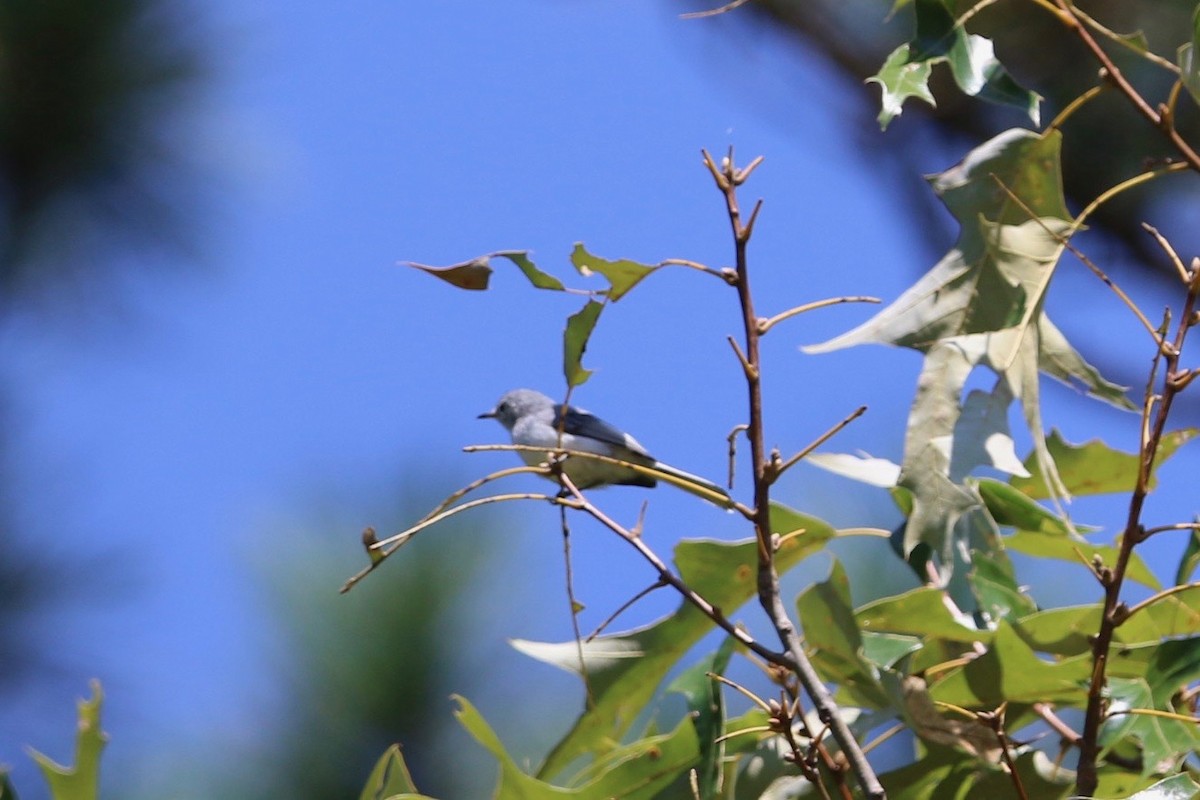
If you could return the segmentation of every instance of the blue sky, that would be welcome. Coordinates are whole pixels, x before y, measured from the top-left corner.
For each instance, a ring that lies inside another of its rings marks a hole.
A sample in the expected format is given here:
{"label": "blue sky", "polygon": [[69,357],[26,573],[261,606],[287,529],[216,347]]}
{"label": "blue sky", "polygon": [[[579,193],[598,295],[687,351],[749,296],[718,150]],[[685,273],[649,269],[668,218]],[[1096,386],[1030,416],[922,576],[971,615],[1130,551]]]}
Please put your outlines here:
{"label": "blue sky", "polygon": [[[130,569],[90,610],[54,620],[60,693],[37,693],[0,712],[0,761],[14,765],[21,795],[36,797],[23,744],[67,758],[75,698],[95,675],[108,687],[109,769],[154,778],[147,754],[221,736],[237,741],[285,704],[270,676],[283,650],[262,589],[263,548],[287,548],[292,533],[340,558],[357,549],[360,527],[399,528],[405,520],[383,519],[385,487],[403,469],[422,464],[412,481],[450,491],[469,476],[509,464],[508,454],[463,455],[463,445],[502,441],[500,427],[474,419],[505,390],[522,385],[561,392],[561,327],[579,299],[536,291],[500,263],[490,293],[466,294],[397,264],[403,260],[447,264],[499,249],[530,249],[541,267],[579,284],[566,259],[576,240],[598,255],[647,261],[681,256],[724,267],[731,251],[721,203],[699,161],[700,147],[768,157],[744,194],[767,199],[752,251],[755,286],[763,315],[825,295],[872,294],[891,300],[933,260],[871,147],[887,147],[885,133],[843,124],[856,118],[853,95],[876,90],[830,79],[819,65],[728,19],[681,21],[684,5],[640,2],[375,2],[337,10],[300,4],[213,2],[198,9],[216,73],[178,140],[206,175],[195,206],[201,265],[187,274],[127,280],[115,321],[52,336],[28,319],[8,333],[19,425],[16,488],[22,525],[52,559],[84,564],[117,560]],[[578,403],[629,429],[659,457],[690,471],[722,475],[726,432],[744,417],[744,390],[724,336],[738,330],[735,297],[722,283],[684,270],[663,270],[606,313],[586,357],[596,376],[575,395]],[[844,306],[779,326],[766,343],[769,442],[793,452],[861,403],[871,410],[829,449],[898,458],[919,360],[913,352],[869,348],[816,357],[802,356],[796,346],[823,340],[865,319],[871,308]],[[523,511],[510,546],[526,580],[492,600],[494,637],[567,638],[556,519],[540,508]],[[804,467],[780,484],[781,499],[843,525],[892,523],[887,499]],[[594,530],[577,542],[577,579],[597,620],[652,578],[615,542]],[[1068,335],[1104,324],[1119,332],[1116,348],[1135,348],[1137,328],[1074,264],[1060,282],[1072,299],[1050,301]],[[678,535],[740,536],[733,520],[667,492],[653,494],[648,537],[665,552]],[[1078,441],[1100,429],[1119,446],[1133,447],[1136,421],[1051,388],[1045,418]],[[602,497],[620,518],[632,519],[645,493],[613,489]],[[1196,512],[1179,476],[1164,483],[1172,514]],[[309,522],[331,506],[335,525],[316,533]],[[370,579],[402,580],[399,558]]]}

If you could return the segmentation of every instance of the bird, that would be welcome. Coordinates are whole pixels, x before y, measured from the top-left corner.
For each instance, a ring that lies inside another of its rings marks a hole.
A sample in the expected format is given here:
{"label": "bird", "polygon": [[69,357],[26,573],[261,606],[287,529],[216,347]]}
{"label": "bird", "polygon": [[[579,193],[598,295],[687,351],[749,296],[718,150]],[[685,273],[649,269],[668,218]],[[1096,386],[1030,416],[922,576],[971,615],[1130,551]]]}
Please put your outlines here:
{"label": "bird", "polygon": [[[583,409],[557,403],[550,397],[536,390],[523,388],[506,392],[493,408],[479,415],[479,419],[496,419],[511,435],[513,444],[539,448],[593,453],[651,469],[673,485],[723,506],[729,503],[728,491],[708,480],[659,462],[631,435]],[[562,471],[579,490],[614,485],[627,485],[652,488],[659,482],[656,476],[623,465],[595,459],[567,456],[562,462]],[[532,450],[521,450],[517,452],[527,465],[536,466],[547,461],[545,454]]]}

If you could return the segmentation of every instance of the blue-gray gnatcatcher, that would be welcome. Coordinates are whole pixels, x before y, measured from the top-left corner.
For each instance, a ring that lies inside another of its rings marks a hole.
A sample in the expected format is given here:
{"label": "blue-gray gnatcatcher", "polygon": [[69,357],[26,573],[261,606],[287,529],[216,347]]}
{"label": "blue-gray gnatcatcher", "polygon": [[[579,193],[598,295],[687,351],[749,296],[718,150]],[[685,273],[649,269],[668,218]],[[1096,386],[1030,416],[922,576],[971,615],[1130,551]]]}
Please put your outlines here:
{"label": "blue-gray gnatcatcher", "polygon": [[[728,499],[727,491],[706,479],[682,471],[658,461],[632,436],[584,410],[559,404],[546,395],[532,389],[515,389],[503,395],[494,408],[478,417],[496,419],[510,432],[513,444],[546,449],[544,451],[569,450],[598,454],[653,469],[678,480],[671,483],[696,493],[695,486]],[[657,486],[656,478],[625,466],[588,458],[568,458],[562,462],[563,473],[580,489],[612,485]],[[528,465],[535,466],[546,462],[545,452],[522,450],[517,452]]]}

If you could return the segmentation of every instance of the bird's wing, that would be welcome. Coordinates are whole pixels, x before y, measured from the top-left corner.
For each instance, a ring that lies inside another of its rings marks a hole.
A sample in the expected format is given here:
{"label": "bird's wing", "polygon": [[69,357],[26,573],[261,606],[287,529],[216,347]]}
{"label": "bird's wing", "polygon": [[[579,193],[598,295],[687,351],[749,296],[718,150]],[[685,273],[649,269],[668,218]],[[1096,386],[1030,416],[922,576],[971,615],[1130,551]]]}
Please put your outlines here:
{"label": "bird's wing", "polygon": [[592,414],[569,406],[565,408],[565,425],[564,421],[564,408],[561,404],[555,406],[554,426],[557,430],[561,426],[564,433],[598,440],[649,458],[653,458],[639,442],[631,436]]}

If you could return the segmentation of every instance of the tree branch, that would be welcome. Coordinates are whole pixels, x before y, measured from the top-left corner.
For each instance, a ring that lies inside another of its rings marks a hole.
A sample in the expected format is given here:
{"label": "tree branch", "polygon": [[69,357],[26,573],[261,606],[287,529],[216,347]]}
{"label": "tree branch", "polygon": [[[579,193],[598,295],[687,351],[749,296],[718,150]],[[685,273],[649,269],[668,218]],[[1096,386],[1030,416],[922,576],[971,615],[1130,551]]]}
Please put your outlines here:
{"label": "tree branch", "polygon": [[866,796],[872,800],[882,800],[886,793],[824,684],[805,654],[800,640],[783,604],[774,559],[775,548],[770,521],[771,460],[765,448],[760,355],[760,321],[755,313],[749,278],[747,249],[761,205],[757,202],[748,222],[743,222],[736,191],[763,159],[757,158],[742,170],[735,167],[731,150],[718,165],[707,151],[703,151],[703,160],[724,198],[735,247],[736,288],[743,321],[744,350],[737,351],[743,363],[747,387],[749,412],[747,435],[750,445],[754,485],[753,520],[758,547],[758,592],[760,602],[793,664],[792,668],[813,703],[819,717],[829,728]]}

